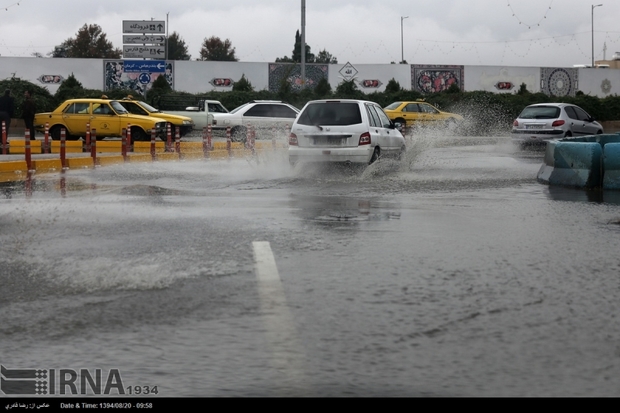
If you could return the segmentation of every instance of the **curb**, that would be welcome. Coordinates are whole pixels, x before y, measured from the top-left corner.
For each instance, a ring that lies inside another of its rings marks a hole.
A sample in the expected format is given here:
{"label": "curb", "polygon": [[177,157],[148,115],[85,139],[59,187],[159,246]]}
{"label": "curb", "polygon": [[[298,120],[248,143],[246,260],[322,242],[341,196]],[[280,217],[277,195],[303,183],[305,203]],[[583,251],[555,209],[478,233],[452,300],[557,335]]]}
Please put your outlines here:
{"label": "curb", "polygon": [[0,182],[18,181],[25,180],[30,173],[54,173],[69,169],[85,169],[125,163],[140,163],[166,161],[205,160],[219,160],[251,157],[261,153],[274,152],[288,149],[283,143],[267,142],[256,142],[255,148],[248,148],[239,142],[213,142],[211,150],[203,151],[203,142],[179,142],[178,151],[166,151],[165,142],[155,142],[153,153],[150,142],[134,142],[132,146],[133,151],[123,155],[122,141],[96,141],[97,155],[93,158],[90,152],[85,152],[83,141],[67,141],[65,148],[65,166],[59,156],[61,152],[61,144],[57,141],[51,141],[51,153],[42,153],[42,141],[31,140],[31,160],[29,171],[26,157],[25,140],[12,139],[9,143],[9,154],[0,156]]}

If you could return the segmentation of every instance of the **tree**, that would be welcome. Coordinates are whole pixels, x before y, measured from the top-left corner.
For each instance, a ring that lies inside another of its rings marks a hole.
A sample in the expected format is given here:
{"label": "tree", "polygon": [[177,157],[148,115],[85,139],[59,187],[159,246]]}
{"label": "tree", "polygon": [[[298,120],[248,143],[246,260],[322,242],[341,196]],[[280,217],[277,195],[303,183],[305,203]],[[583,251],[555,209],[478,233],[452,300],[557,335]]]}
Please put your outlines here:
{"label": "tree", "polygon": [[47,89],[47,88],[39,86],[33,83],[14,76],[10,78],[0,80],[0,89],[3,93],[7,89],[11,91],[11,95],[15,98],[15,111],[14,118],[21,118],[22,105],[24,97],[24,92],[31,89],[34,93],[34,98],[38,113],[39,112],[45,112],[53,110],[57,105],[53,97]]}
{"label": "tree", "polygon": [[385,90],[386,93],[395,93],[399,92],[403,89],[402,88],[399,83],[399,82],[393,78],[388,81]]}
{"label": "tree", "polygon": [[332,90],[331,86],[326,78],[321,78],[317,84],[314,90],[315,95],[319,98],[323,98],[328,96],[331,95]]}
{"label": "tree", "polygon": [[191,56],[188,51],[188,48],[185,42],[180,36],[177,32],[173,32],[168,38],[167,44],[168,52],[167,54],[168,60],[190,60]]}
{"label": "tree", "polygon": [[85,25],[77,31],[76,38],[70,38],[64,41],[60,46],[56,46],[52,53],[52,57],[85,58],[121,58],[122,52],[120,49],[114,47],[112,43],[108,41],[106,35],[98,25]]}
{"label": "tree", "polygon": [[338,63],[337,58],[333,56],[328,52],[324,49],[317,54],[315,61],[315,63],[319,63],[336,64]]}
{"label": "tree", "polygon": [[239,81],[235,82],[233,85],[233,91],[252,92],[254,89],[252,85],[247,79],[243,73],[242,76]]}
{"label": "tree", "polygon": [[335,92],[336,96],[344,98],[359,99],[364,99],[365,95],[357,87],[355,80],[343,80],[337,87]]}
{"label": "tree", "polygon": [[[292,57],[293,61],[300,63],[301,61],[301,36],[298,29],[295,36],[295,43],[293,52]],[[314,62],[315,58],[314,54],[311,53],[311,48],[306,42],[305,49],[305,62],[310,63]]]}
{"label": "tree", "polygon": [[519,88],[518,92],[516,93],[519,95],[525,95],[529,93],[529,91],[527,89],[527,85],[524,83],[522,83]]}
{"label": "tree", "polygon": [[207,61],[238,61],[235,55],[235,49],[232,45],[229,39],[223,41],[218,37],[213,36],[210,38],[204,38],[200,52],[200,58],[196,60]]}
{"label": "tree", "polygon": [[[96,89],[85,89],[80,81],[71,73],[66,80],[61,83],[54,96],[55,100],[59,103],[67,99],[80,98],[98,98],[102,96],[104,92]],[[112,92],[105,92],[108,94]]]}
{"label": "tree", "polygon": [[59,100],[63,100],[71,98],[83,97],[84,89],[82,84],[75,77],[72,72],[60,85],[56,92],[56,96]]}
{"label": "tree", "polygon": [[159,75],[155,80],[152,85],[151,89],[147,91],[147,96],[149,101],[154,105],[159,106],[159,100],[161,96],[172,92],[172,89],[165,75]]}
{"label": "tree", "polygon": [[[311,48],[307,43],[305,49],[306,49],[305,62],[308,63],[326,63],[337,64],[337,58],[333,56],[328,52],[325,49],[319,52],[318,57],[311,53]],[[295,35],[295,42],[292,57],[285,56],[281,58],[276,58],[276,62],[287,63],[301,63],[301,36],[298,29]]]}

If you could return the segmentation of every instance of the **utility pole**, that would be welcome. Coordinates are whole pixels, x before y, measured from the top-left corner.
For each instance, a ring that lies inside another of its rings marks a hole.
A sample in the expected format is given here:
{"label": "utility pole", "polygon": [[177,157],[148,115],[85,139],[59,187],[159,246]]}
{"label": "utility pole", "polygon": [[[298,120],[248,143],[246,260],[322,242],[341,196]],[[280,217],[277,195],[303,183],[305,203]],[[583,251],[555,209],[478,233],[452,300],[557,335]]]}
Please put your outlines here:
{"label": "utility pole", "polygon": [[306,52],[305,33],[305,15],[306,11],[305,4],[305,0],[301,0],[301,88],[304,89],[305,87],[305,71],[306,57],[305,50]]}
{"label": "utility pole", "polygon": [[592,36],[592,58],[591,67],[595,68],[594,63],[594,22],[593,18],[594,8],[598,7],[603,6],[603,4],[599,4],[597,5],[592,5],[591,8],[591,16]]}
{"label": "utility pole", "polygon": [[410,16],[401,16],[401,63],[405,62],[404,61],[404,50],[403,33],[403,20],[409,17]]}

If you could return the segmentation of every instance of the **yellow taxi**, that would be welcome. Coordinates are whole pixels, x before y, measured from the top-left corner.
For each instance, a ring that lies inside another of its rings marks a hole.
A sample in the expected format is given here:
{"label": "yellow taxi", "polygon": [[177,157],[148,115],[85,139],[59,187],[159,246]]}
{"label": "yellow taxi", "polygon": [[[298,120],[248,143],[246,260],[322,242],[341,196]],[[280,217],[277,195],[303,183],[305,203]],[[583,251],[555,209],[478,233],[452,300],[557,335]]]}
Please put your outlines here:
{"label": "yellow taxi", "polygon": [[408,126],[406,127],[425,125],[452,124],[456,124],[463,121],[463,117],[457,114],[441,111],[428,103],[423,101],[406,101],[402,102],[395,102],[385,107],[384,111],[392,121]]}
{"label": "yellow taxi", "polygon": [[164,119],[171,124],[171,129],[172,137],[175,137],[175,130],[179,128],[180,136],[182,137],[192,132],[194,128],[194,121],[189,117],[162,112],[145,102],[133,99],[133,95],[130,95],[118,101],[130,113],[138,115],[151,116]]}
{"label": "yellow taxi", "polygon": [[139,141],[150,141],[151,131],[155,131],[156,136],[163,140],[166,140],[166,120],[161,118],[130,114],[117,100],[81,98],[83,99],[68,99],[51,112],[35,114],[34,124],[37,131],[44,132],[47,123],[49,130],[49,134],[53,140],[60,140],[61,129],[65,128],[67,140],[75,140],[86,135],[87,125],[92,129],[96,129],[96,138],[101,139],[108,137],[121,137],[123,129],[129,127],[131,132],[132,140]]}

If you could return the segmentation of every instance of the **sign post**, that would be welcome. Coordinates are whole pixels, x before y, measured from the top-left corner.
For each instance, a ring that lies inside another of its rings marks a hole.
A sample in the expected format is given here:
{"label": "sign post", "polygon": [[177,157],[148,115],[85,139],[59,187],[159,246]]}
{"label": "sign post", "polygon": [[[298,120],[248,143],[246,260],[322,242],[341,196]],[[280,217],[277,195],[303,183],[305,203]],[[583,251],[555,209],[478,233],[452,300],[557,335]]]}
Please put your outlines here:
{"label": "sign post", "polygon": [[123,28],[123,58],[164,59],[166,56],[166,44],[165,28],[166,26],[164,21],[152,21],[125,20],[122,22]]}

